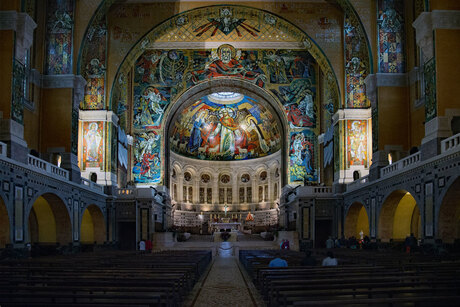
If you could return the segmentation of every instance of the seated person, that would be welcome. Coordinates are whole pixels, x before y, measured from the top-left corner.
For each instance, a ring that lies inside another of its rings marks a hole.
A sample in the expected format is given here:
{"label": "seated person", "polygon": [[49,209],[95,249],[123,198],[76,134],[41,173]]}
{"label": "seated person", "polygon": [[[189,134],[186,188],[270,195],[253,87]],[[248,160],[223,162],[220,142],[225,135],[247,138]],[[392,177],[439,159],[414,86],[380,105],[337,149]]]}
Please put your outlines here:
{"label": "seated person", "polygon": [[301,266],[315,266],[316,264],[316,259],[312,256],[311,251],[307,250],[305,253],[305,257],[301,262]]}
{"label": "seated person", "polygon": [[281,255],[280,253],[277,253],[274,259],[270,261],[269,266],[270,267],[286,267],[288,266],[287,261],[281,258],[280,259]]}
{"label": "seated person", "polygon": [[329,251],[327,252],[327,256],[322,262],[322,266],[337,266],[338,264],[338,263],[337,259],[336,259],[331,251]]}

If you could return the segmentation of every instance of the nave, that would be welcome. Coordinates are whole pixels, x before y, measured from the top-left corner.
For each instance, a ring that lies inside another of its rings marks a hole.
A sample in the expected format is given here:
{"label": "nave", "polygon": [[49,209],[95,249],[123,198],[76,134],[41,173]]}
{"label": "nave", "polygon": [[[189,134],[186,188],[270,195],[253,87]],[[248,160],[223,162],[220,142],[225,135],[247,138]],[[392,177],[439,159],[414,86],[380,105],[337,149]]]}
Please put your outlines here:
{"label": "nave", "polygon": [[[236,256],[230,242],[222,242],[215,255],[210,251],[157,251],[153,253],[105,250],[68,255],[38,257],[20,260],[4,259],[0,262],[0,306],[105,306],[109,307],[136,306],[324,306],[456,306],[460,297],[460,266],[459,255],[455,253],[441,255],[422,250],[409,254],[393,249],[367,250],[340,248],[311,250],[317,266],[301,266],[305,252],[268,250],[240,250]],[[322,267],[321,262],[328,251],[333,251],[339,263],[337,267]],[[276,257],[281,257],[288,262],[288,268],[269,268],[268,263]]]}

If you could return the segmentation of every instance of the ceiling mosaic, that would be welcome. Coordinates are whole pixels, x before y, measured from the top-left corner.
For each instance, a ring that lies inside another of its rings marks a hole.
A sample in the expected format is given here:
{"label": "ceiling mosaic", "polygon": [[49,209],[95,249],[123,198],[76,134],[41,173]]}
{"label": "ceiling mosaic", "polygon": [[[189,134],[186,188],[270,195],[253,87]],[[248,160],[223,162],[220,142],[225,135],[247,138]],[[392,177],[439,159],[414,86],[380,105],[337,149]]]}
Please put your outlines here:
{"label": "ceiling mosaic", "polygon": [[204,97],[182,111],[177,119],[170,134],[170,150],[185,156],[206,160],[222,160],[226,161],[256,158],[266,156],[275,152],[281,148],[280,129],[271,113],[261,104],[249,97],[238,93],[226,92],[222,93],[215,93]]}

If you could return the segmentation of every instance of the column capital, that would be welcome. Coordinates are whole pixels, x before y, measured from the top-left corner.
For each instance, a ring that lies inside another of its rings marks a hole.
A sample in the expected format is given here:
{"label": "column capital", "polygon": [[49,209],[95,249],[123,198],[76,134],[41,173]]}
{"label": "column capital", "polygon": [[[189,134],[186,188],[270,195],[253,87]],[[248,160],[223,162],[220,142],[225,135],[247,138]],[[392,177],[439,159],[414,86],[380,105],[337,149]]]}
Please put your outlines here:
{"label": "column capital", "polygon": [[435,10],[431,12],[422,12],[416,20],[411,24],[416,30],[416,41],[418,46],[422,49],[424,57],[425,62],[430,59],[434,56],[433,43],[433,31],[437,29],[460,29],[460,11],[448,10]]}
{"label": "column capital", "polygon": [[26,13],[19,13],[15,11],[0,11],[0,30],[12,30],[16,32],[16,41],[15,56],[20,62],[24,64],[26,52],[31,46],[33,42],[33,32],[37,25],[31,17]]}

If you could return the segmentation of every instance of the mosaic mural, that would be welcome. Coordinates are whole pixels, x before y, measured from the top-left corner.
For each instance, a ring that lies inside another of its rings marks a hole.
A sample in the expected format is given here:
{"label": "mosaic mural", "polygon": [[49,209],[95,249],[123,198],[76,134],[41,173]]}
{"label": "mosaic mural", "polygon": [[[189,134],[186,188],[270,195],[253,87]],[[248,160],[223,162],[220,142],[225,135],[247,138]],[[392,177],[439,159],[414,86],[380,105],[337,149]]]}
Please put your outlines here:
{"label": "mosaic mural", "polygon": [[346,126],[347,124],[347,169],[352,165],[362,165],[366,167],[368,166],[367,131],[367,120],[348,120]]}
{"label": "mosaic mural", "polygon": [[290,137],[289,158],[290,156],[289,170],[290,182],[299,182],[303,183],[308,181],[313,182],[317,181],[317,174],[315,165],[316,155],[316,136],[312,131],[307,129],[300,132],[290,132]]}
{"label": "mosaic mural", "polygon": [[72,45],[74,9],[75,4],[73,0],[48,0],[47,3],[46,52],[46,57],[45,74],[53,75],[64,74],[72,74]]}
{"label": "mosaic mural", "polygon": [[[185,108],[177,119],[170,135],[171,149],[180,154],[199,159],[216,160],[238,160],[262,157],[278,151],[281,147],[280,132],[271,113],[265,107],[249,97],[236,93],[214,93],[199,100],[189,107]],[[229,94],[230,99],[220,94]]]}
{"label": "mosaic mural", "polygon": [[71,153],[78,155],[78,143],[79,127],[78,129],[79,123],[79,112],[78,108],[73,108],[72,110],[71,135]]}
{"label": "mosaic mural", "polygon": [[82,127],[83,131],[82,136],[83,150],[82,154],[83,158],[83,168],[103,168],[104,148],[104,138],[105,122],[83,122]]}
{"label": "mosaic mural", "polygon": [[341,169],[341,158],[340,154],[341,154],[340,148],[342,148],[340,133],[341,131],[340,127],[343,121],[339,121],[335,126],[334,124],[333,144],[333,148],[334,176],[334,180],[338,180],[339,178],[339,173]]}
{"label": "mosaic mural", "polygon": [[345,72],[345,85],[346,91],[345,108],[360,108],[369,107],[369,101],[365,94],[365,85],[364,81],[370,70],[369,54],[365,43],[361,33],[362,29],[353,19],[346,15],[344,22],[344,28]]}
{"label": "mosaic mural", "polygon": [[87,82],[85,89],[84,100],[81,105],[81,108],[89,110],[96,109],[105,109],[105,87],[106,65],[107,34],[106,17],[101,11],[94,17],[95,19],[87,31],[85,43],[80,61],[80,69],[81,73]]}
{"label": "mosaic mural", "polygon": [[134,137],[135,138],[134,143],[133,176],[136,183],[160,183],[162,179],[161,176],[161,159],[160,155],[161,139],[160,135],[154,131],[142,131],[140,132],[135,132]]}
{"label": "mosaic mural", "polygon": [[131,73],[126,74],[128,75],[123,74],[119,74],[117,82],[117,86],[113,89],[112,94],[112,101],[114,102],[113,109],[117,115],[119,119],[119,127],[126,131],[128,128],[127,111],[127,106],[129,102],[128,99],[128,89],[131,83]]}
{"label": "mosaic mural", "polygon": [[[135,63],[133,81],[133,128],[137,131],[161,133],[163,118],[170,102],[185,90],[197,84],[211,79],[232,77],[247,80],[259,87],[263,87],[275,94],[283,104],[291,129],[315,128],[317,119],[316,95],[318,66],[315,60],[306,51],[294,50],[238,50],[225,43],[218,48],[210,50],[146,50]],[[257,110],[248,97],[244,104],[223,108],[214,102],[212,106],[214,114],[200,115],[194,113],[194,117],[188,118],[189,130],[177,128],[177,137],[174,142],[182,145],[180,152],[196,158],[209,158],[216,144],[198,139],[192,146],[187,147],[193,126],[203,125],[204,117],[217,127],[218,122],[225,122],[224,117],[229,117],[228,122],[246,120],[246,124],[252,127],[250,132],[246,138],[248,142],[256,142],[247,148],[227,150],[213,153],[211,159],[218,160],[244,159],[264,156],[273,152],[278,145],[278,131],[271,131],[270,127],[264,128],[266,120],[270,121],[268,113],[263,110]],[[114,91],[119,110],[125,100],[122,87],[127,83],[119,79],[118,90]],[[208,98],[203,98],[206,103],[211,103]],[[251,121],[246,116],[252,116],[255,120]],[[231,132],[234,137],[240,132]],[[224,145],[219,143],[219,148]],[[201,147],[200,154],[197,150]],[[124,74],[118,74],[123,78]],[[259,135],[265,135],[262,139]],[[223,114],[225,109],[227,114]]]}
{"label": "mosaic mural", "polygon": [[11,118],[18,123],[23,124],[24,118],[24,105],[23,101],[24,97],[25,81],[26,83],[25,67],[22,63],[15,59],[13,63],[13,69],[12,92]]}
{"label": "mosaic mural", "polygon": [[436,89],[436,70],[435,59],[434,57],[424,64],[424,68],[423,73],[424,73],[425,91],[425,121],[427,122],[436,117],[437,115]]}
{"label": "mosaic mural", "polygon": [[378,41],[379,55],[378,60],[380,73],[401,73],[405,72],[404,29],[404,1],[400,0],[378,0]]}
{"label": "mosaic mural", "polygon": [[373,153],[378,151],[379,149],[379,144],[378,123],[378,108],[377,106],[373,106],[372,109],[372,151]]}

